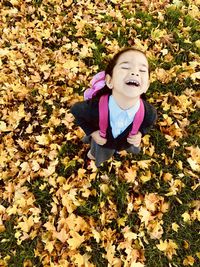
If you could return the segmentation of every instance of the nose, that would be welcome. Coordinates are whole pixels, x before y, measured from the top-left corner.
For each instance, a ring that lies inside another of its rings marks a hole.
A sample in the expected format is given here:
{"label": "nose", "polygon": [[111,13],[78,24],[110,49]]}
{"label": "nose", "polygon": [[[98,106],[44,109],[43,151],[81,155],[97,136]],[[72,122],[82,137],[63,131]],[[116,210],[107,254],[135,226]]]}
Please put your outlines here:
{"label": "nose", "polygon": [[139,76],[139,73],[135,71],[133,72],[131,72],[131,76]]}

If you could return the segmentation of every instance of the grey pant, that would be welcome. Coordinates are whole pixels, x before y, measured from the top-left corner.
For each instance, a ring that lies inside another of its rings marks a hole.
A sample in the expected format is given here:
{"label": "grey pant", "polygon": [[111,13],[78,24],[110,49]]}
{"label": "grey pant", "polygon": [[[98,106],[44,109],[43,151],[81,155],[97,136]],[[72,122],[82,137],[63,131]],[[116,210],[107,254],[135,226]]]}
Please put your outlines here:
{"label": "grey pant", "polygon": [[[91,149],[90,149],[92,156],[96,157],[95,158],[95,163],[98,168],[103,162],[104,162],[112,157],[116,150],[114,149],[104,147],[99,145],[89,136],[86,136],[81,140],[85,143],[90,143],[91,145]],[[126,150],[126,151],[133,154],[138,154],[140,151],[140,147],[136,147],[132,145]]]}

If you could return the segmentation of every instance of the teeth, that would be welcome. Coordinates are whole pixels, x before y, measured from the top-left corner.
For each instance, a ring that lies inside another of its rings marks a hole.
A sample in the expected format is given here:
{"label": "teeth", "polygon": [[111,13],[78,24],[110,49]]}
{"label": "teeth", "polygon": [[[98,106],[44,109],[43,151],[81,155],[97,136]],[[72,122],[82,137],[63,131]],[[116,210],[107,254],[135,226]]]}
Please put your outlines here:
{"label": "teeth", "polygon": [[138,81],[134,80],[131,79],[131,80],[126,81],[127,86],[128,85],[139,86],[140,85]]}

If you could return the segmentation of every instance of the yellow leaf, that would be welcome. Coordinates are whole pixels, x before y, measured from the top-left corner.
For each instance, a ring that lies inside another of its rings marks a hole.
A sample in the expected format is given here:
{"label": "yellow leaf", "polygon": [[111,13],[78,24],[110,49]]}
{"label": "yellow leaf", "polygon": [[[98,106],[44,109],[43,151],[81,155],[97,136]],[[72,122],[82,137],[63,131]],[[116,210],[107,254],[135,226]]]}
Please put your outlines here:
{"label": "yellow leaf", "polygon": [[186,212],[182,214],[181,217],[182,217],[184,222],[188,222],[192,219],[191,218],[188,212]]}
{"label": "yellow leaf", "polygon": [[164,222],[160,221],[154,220],[150,222],[148,226],[148,231],[151,238],[152,239],[159,239],[161,238],[163,233],[163,229],[161,225]]}
{"label": "yellow leaf", "polygon": [[4,225],[2,224],[0,224],[0,233],[4,232],[6,229]]}
{"label": "yellow leaf", "polygon": [[149,212],[146,207],[141,207],[139,210],[138,214],[141,220],[141,222],[144,222],[145,224],[145,226],[147,226],[149,222],[150,221],[154,218],[151,214],[150,210]]}
{"label": "yellow leaf", "polygon": [[189,4],[188,11],[189,15],[193,17],[194,18],[198,18],[199,16],[199,10],[198,6],[191,4],[190,6]]}
{"label": "yellow leaf", "polygon": [[157,68],[155,71],[155,73],[157,80],[164,84],[166,83],[166,84],[170,82],[172,78],[167,71],[162,68]]}
{"label": "yellow leaf", "polygon": [[160,240],[160,244],[158,244],[156,245],[159,250],[163,252],[164,252],[165,255],[171,260],[173,255],[176,255],[176,249],[178,249],[178,247],[176,243],[170,239],[169,240],[165,240],[165,241]]}
{"label": "yellow leaf", "polygon": [[192,256],[188,256],[184,259],[183,264],[185,266],[190,266],[188,265],[192,266],[193,266],[193,265],[195,261],[194,257]]}
{"label": "yellow leaf", "polygon": [[124,173],[125,178],[129,183],[133,183],[134,182],[137,175],[137,168],[134,166],[133,166],[130,168],[127,167],[126,169],[127,171],[128,172]]}
{"label": "yellow leaf", "polygon": [[172,223],[172,229],[176,232],[178,232],[178,228],[180,227],[178,224],[174,223]]}
{"label": "yellow leaf", "polygon": [[[92,257],[86,253],[83,255],[82,255],[79,253],[72,256],[73,263],[74,262],[76,265],[78,267],[89,266],[87,267],[92,266],[90,267],[94,266],[90,264],[89,259]],[[66,267],[69,266],[68,264]]]}
{"label": "yellow leaf", "polygon": [[63,243],[65,243],[69,237],[69,235],[63,227],[60,232],[54,232],[54,236],[58,239]]}
{"label": "yellow leaf", "polygon": [[34,126],[30,125],[26,128],[26,133],[30,133],[29,134],[33,132],[33,127]]}
{"label": "yellow leaf", "polygon": [[70,70],[70,69],[74,69],[75,68],[76,69],[77,68],[79,64],[78,61],[71,60],[67,60],[63,65],[64,68]]}
{"label": "yellow leaf", "polygon": [[73,0],[67,0],[66,1],[65,0],[63,4],[65,5],[63,6],[69,7],[73,2]]}
{"label": "yellow leaf", "polygon": [[200,252],[197,252],[196,254],[199,259],[200,259]]}
{"label": "yellow leaf", "polygon": [[191,158],[188,158],[187,160],[190,165],[190,166],[192,169],[193,170],[199,172],[200,172],[200,166],[196,161]]}
{"label": "yellow leaf", "polygon": [[47,231],[54,232],[56,231],[56,228],[55,227],[52,223],[48,222],[43,225],[47,230]]}
{"label": "yellow leaf", "polygon": [[126,220],[127,220],[127,216],[123,217],[119,217],[121,218],[117,219],[118,226],[120,227],[121,226],[125,226]]}
{"label": "yellow leaf", "polygon": [[50,140],[49,141],[49,136],[48,136],[44,134],[40,135],[35,137],[38,143],[38,144],[43,145],[48,145]]}
{"label": "yellow leaf", "polygon": [[144,169],[148,169],[150,165],[152,162],[152,160],[140,160],[142,161],[137,161],[137,165],[141,168]]}
{"label": "yellow leaf", "polygon": [[80,235],[80,234],[72,230],[71,229],[70,234],[72,237],[73,238],[69,238],[67,241],[67,242],[69,245],[71,250],[73,250],[77,248],[82,244],[80,243],[83,243],[85,239],[85,237]]}
{"label": "yellow leaf", "polygon": [[28,233],[33,225],[34,225],[34,221],[32,216],[31,216],[27,219],[25,216],[23,219],[24,221],[18,223],[18,227],[21,228],[22,231],[26,233]]}
{"label": "yellow leaf", "polygon": [[144,176],[144,174],[140,176],[140,180],[144,183],[145,183],[150,180],[151,180],[152,176],[151,172],[149,169],[145,174]]}
{"label": "yellow leaf", "polygon": [[190,76],[190,78],[194,81],[199,80],[200,78],[200,71],[198,72],[192,73]]}
{"label": "yellow leaf", "polygon": [[161,38],[167,34],[166,30],[165,29],[161,30],[157,28],[151,31],[151,38],[156,41],[159,41],[160,39]]}
{"label": "yellow leaf", "polygon": [[105,257],[112,266],[112,264],[114,259],[115,249],[115,245],[112,245],[112,243],[108,243],[107,247],[106,248],[107,253]]}
{"label": "yellow leaf", "polygon": [[23,266],[24,267],[32,267],[33,265],[30,259],[26,259],[25,261],[24,259]]}
{"label": "yellow leaf", "polygon": [[55,170],[58,163],[58,159],[55,160],[51,162],[50,163],[50,164],[47,169],[43,169],[42,171],[42,175],[44,175],[46,177],[50,176],[55,173]]}
{"label": "yellow leaf", "polygon": [[199,222],[200,220],[200,210],[195,209],[192,214],[191,216],[192,220],[196,220],[196,218]]}
{"label": "yellow leaf", "polygon": [[54,241],[47,241],[46,245],[45,246],[45,250],[48,250],[49,253],[53,253],[52,252],[54,248]]}
{"label": "yellow leaf", "polygon": [[73,259],[74,261],[77,265],[76,266],[80,267],[84,266],[84,259],[82,255],[78,253],[78,254],[73,255]]}
{"label": "yellow leaf", "polygon": [[197,48],[200,48],[200,39],[196,41],[195,42],[196,47],[197,45]]}
{"label": "yellow leaf", "polygon": [[41,168],[40,167],[39,163],[35,160],[33,160],[32,163],[32,170],[36,172],[37,171]]}
{"label": "yellow leaf", "polygon": [[129,241],[131,241],[137,239],[137,234],[132,232],[128,227],[125,227],[124,231],[123,229],[124,234],[124,238],[128,240]]}
{"label": "yellow leaf", "polygon": [[171,181],[173,177],[171,173],[163,173],[163,180],[166,182]]}
{"label": "yellow leaf", "polygon": [[8,129],[6,123],[4,121],[0,121],[0,131],[5,132],[10,130]]}
{"label": "yellow leaf", "polygon": [[183,246],[185,249],[189,249],[190,245],[186,240],[183,240]]}
{"label": "yellow leaf", "polygon": [[86,171],[85,169],[79,168],[78,171],[78,178],[82,179],[85,175]]}
{"label": "yellow leaf", "polygon": [[92,233],[94,238],[95,238],[96,242],[99,243],[101,238],[101,234],[97,231],[94,229],[92,229]]}
{"label": "yellow leaf", "polygon": [[11,4],[14,6],[19,4],[19,1],[17,0],[10,0]]}

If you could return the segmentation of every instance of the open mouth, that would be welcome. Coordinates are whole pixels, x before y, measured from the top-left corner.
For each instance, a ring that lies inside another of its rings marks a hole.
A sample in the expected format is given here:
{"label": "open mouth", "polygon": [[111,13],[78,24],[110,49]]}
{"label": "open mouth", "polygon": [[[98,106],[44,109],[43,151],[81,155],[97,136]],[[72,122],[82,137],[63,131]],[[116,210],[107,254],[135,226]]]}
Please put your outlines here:
{"label": "open mouth", "polygon": [[126,84],[130,86],[136,86],[136,87],[140,86],[140,83],[136,80],[131,79],[127,81],[126,80]]}

